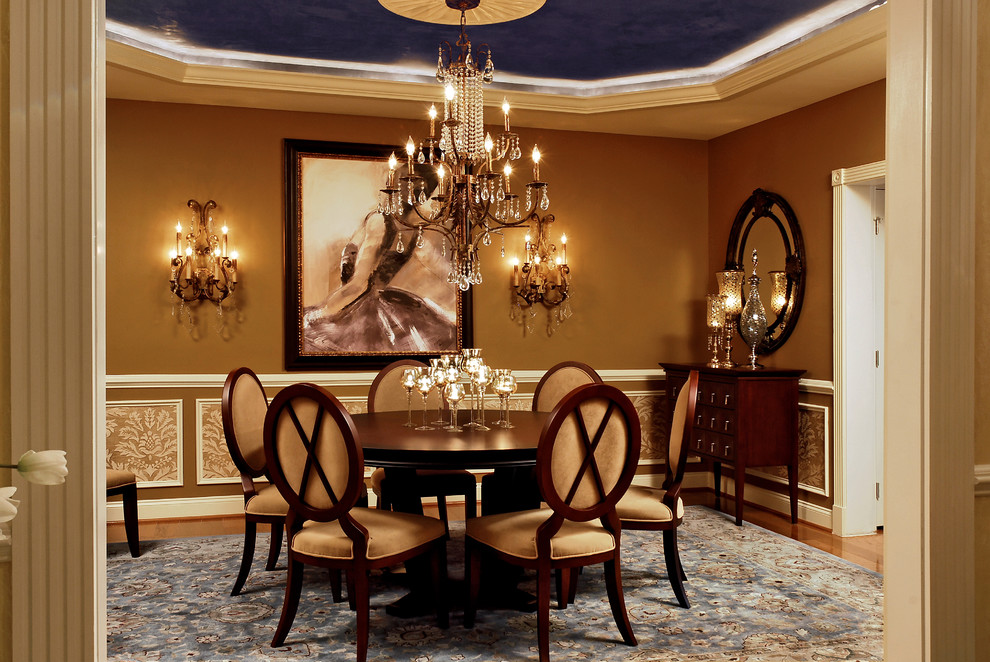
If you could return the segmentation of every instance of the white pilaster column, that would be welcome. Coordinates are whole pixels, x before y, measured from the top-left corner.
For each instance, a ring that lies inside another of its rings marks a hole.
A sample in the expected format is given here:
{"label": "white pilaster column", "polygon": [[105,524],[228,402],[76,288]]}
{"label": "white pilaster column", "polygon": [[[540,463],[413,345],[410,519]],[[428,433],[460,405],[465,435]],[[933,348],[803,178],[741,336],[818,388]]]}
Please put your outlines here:
{"label": "white pilaster column", "polygon": [[973,495],[974,391],[974,131],[977,0],[896,0],[889,3],[888,57],[887,194],[886,421],[885,464],[887,492],[885,526],[885,659],[901,661],[970,662],[974,659],[974,499]]}
{"label": "white pilaster column", "polygon": [[23,662],[105,659],[105,494],[104,211],[104,5],[102,0],[9,0],[9,60],[4,63],[9,75],[9,256],[9,291],[2,294],[10,300],[10,424],[12,460],[28,449],[65,448],[70,471],[66,484],[52,487],[29,485],[15,475],[21,507],[13,523],[12,597],[13,659]]}

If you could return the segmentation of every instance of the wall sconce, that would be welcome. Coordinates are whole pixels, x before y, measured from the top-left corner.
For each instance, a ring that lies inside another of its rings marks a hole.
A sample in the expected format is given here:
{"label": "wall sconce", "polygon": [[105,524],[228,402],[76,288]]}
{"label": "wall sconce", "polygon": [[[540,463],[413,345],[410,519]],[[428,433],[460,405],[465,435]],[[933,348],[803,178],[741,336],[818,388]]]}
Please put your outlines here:
{"label": "wall sconce", "polygon": [[511,261],[512,267],[511,284],[514,308],[520,308],[525,305],[530,307],[540,302],[549,309],[548,335],[552,335],[556,328],[571,315],[568,302],[570,290],[570,268],[567,261],[567,237],[562,233],[559,248],[549,240],[549,228],[555,217],[551,214],[542,217],[533,213],[533,225],[525,238],[525,260],[521,265],[515,256]]}
{"label": "wall sconce", "polygon": [[[775,315],[780,316],[787,304],[788,300],[788,277],[786,271],[772,271],[767,273],[771,281],[771,298],[770,303]],[[779,329],[783,330],[783,323]]]}
{"label": "wall sconce", "polygon": [[189,200],[187,204],[194,212],[190,230],[183,238],[181,222],[176,224],[176,246],[170,253],[170,290],[184,302],[207,300],[219,304],[234,291],[237,281],[237,251],[228,252],[227,226],[223,226],[218,237],[210,211],[218,206],[212,199],[202,206],[195,200]]}

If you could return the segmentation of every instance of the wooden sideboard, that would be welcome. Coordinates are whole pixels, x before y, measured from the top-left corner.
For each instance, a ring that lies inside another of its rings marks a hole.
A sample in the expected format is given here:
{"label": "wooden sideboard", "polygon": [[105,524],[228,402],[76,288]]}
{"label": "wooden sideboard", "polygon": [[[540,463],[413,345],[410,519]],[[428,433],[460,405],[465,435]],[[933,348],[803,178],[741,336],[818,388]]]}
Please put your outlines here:
{"label": "wooden sideboard", "polygon": [[797,521],[798,441],[798,381],[804,370],[728,368],[713,368],[703,364],[660,362],[666,374],[667,418],[669,424],[678,392],[686,381],[689,371],[698,370],[700,374],[698,401],[689,451],[712,461],[715,487],[715,507],[720,510],[721,466],[724,462],[734,467],[736,525],[741,525],[744,499],[745,471],[747,467],[787,466],[792,523]]}

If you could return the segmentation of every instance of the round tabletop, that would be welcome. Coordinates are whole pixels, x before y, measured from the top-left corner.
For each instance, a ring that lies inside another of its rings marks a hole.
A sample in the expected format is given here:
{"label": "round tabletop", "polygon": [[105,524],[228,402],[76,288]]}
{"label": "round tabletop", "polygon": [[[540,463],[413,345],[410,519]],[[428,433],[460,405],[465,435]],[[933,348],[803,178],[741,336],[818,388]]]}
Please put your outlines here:
{"label": "round tabletop", "polygon": [[[490,431],[480,431],[468,427],[458,433],[441,430],[419,430],[402,426],[407,420],[407,411],[393,411],[352,415],[366,464],[374,466],[425,469],[478,469],[508,467],[531,466],[536,462],[537,447],[548,412],[512,411],[509,418],[514,428],[508,429],[493,426],[489,420]],[[413,420],[418,425],[422,420],[422,412],[413,412]],[[462,414],[461,425],[467,416]]]}

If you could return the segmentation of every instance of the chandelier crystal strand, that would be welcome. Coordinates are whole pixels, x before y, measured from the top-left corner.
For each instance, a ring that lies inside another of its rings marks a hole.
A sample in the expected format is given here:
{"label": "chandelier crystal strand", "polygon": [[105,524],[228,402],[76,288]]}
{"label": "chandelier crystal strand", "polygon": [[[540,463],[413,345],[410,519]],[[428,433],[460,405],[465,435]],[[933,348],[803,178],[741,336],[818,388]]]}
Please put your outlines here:
{"label": "chandelier crystal strand", "polygon": [[451,262],[447,280],[463,291],[483,281],[479,247],[492,244],[491,232],[542,222],[538,210],[549,208],[538,189],[534,195],[530,187],[539,186],[538,165],[534,167],[534,181],[526,184],[527,194],[524,207],[519,196],[512,194],[511,169],[507,164],[522,157],[519,136],[511,131],[508,100],[502,100],[502,131],[485,131],[483,85],[494,81],[494,69],[490,48],[484,43],[475,50],[466,34],[466,10],[462,10],[459,37],[453,46],[446,41],[439,46],[436,77],[442,88],[442,103],[431,104],[428,114],[428,137],[416,141],[410,136],[405,146],[406,158],[404,175],[396,171],[399,165],[394,156],[390,157],[388,180],[382,189],[380,210],[399,227],[415,230],[415,245],[420,246],[426,232],[437,232],[441,238],[442,256]]}

